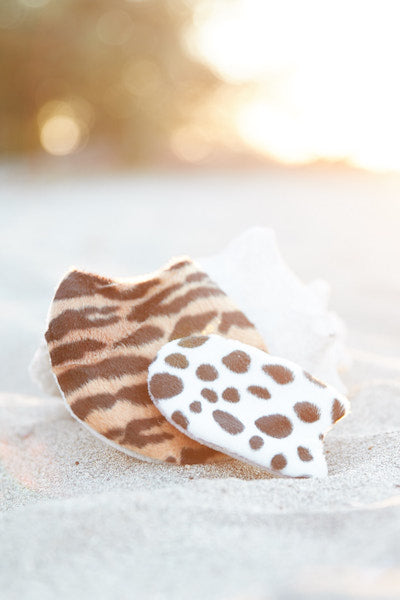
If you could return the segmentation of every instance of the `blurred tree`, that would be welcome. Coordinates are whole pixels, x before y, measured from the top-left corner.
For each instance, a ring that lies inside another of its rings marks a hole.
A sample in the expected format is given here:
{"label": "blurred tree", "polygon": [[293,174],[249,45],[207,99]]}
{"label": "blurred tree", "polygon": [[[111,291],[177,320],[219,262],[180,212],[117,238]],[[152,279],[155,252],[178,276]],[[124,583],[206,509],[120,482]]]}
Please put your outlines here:
{"label": "blurred tree", "polygon": [[133,164],[159,161],[168,154],[171,133],[188,122],[197,109],[221,83],[206,67],[198,63],[185,52],[181,34],[191,18],[191,8],[189,0],[48,0],[0,0],[0,75],[1,79],[0,104],[0,151],[2,155],[31,154],[44,149],[51,154],[65,155],[88,144],[95,148],[106,148],[113,162]]}

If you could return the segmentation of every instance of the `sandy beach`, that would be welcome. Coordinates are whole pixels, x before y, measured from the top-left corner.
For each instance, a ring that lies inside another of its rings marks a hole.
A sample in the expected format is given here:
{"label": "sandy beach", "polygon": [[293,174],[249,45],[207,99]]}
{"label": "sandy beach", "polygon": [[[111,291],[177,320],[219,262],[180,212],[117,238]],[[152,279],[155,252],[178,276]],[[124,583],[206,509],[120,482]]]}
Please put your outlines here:
{"label": "sandy beach", "polygon": [[[1,322],[0,401],[0,598],[46,600],[50,599],[233,600],[376,598],[400,597],[400,277],[399,267],[400,179],[356,172],[281,169],[267,173],[227,174],[145,175],[46,181],[22,171],[1,172],[0,265],[4,277],[0,289]],[[105,445],[72,419],[59,399],[44,395],[29,378],[28,365],[43,333],[48,306],[58,280],[70,265],[116,276],[130,276],[153,270],[178,255],[205,256],[221,250],[232,238],[254,224],[274,228],[284,260],[306,283],[321,278],[331,285],[330,307],[346,322],[351,367],[341,374],[352,403],[352,413],[328,435],[325,444],[329,478],[302,480],[272,478],[263,471],[232,460],[222,465],[178,467],[141,462]]]}

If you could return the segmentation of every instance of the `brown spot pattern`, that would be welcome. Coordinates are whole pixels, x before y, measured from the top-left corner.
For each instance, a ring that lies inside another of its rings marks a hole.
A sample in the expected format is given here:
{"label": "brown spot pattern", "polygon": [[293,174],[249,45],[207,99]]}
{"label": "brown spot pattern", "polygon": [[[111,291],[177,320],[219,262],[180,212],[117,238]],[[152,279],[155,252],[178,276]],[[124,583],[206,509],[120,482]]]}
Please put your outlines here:
{"label": "brown spot pattern", "polygon": [[184,429],[187,429],[189,422],[185,416],[181,411],[175,411],[171,416],[171,418],[174,422],[175,423]]}
{"label": "brown spot pattern", "polygon": [[300,446],[297,448],[297,452],[300,459],[305,462],[309,462],[309,461],[313,460],[313,458],[310,452],[307,448]]}
{"label": "brown spot pattern", "polygon": [[180,378],[175,376],[168,373],[157,373],[150,379],[150,392],[153,397],[158,400],[163,399],[168,399],[177,395],[182,392],[183,388],[183,384]]}
{"label": "brown spot pattern", "polygon": [[285,468],[287,464],[287,460],[283,454],[277,454],[272,458],[271,463],[271,467],[272,469],[277,471],[281,470]]}
{"label": "brown spot pattern", "polygon": [[191,403],[189,407],[190,409],[193,413],[201,413],[202,409],[202,407],[201,402],[197,401],[195,401]]}
{"label": "brown spot pattern", "polygon": [[187,348],[194,348],[198,347],[202,345],[209,339],[208,336],[192,336],[181,340],[178,343],[179,346]]}
{"label": "brown spot pattern", "polygon": [[209,364],[202,364],[197,368],[196,373],[197,376],[200,380],[205,381],[213,381],[218,378],[218,373],[214,366],[213,366]]}
{"label": "brown spot pattern", "polygon": [[186,369],[189,365],[189,363],[187,359],[183,354],[179,353],[174,353],[169,355],[165,358],[165,362],[171,366],[174,367],[182,369]]}
{"label": "brown spot pattern", "polygon": [[230,371],[241,374],[247,372],[249,368],[251,361],[249,355],[245,352],[240,350],[236,350],[225,356],[222,360],[223,363]]}
{"label": "brown spot pattern", "polygon": [[340,403],[338,399],[335,399],[333,403],[331,413],[332,423],[336,423],[337,421],[345,416],[345,410],[344,406]]}
{"label": "brown spot pattern", "polygon": [[250,393],[256,396],[261,399],[265,399],[266,400],[271,398],[271,396],[267,388],[258,386],[249,386],[247,389]]}
{"label": "brown spot pattern", "polygon": [[261,417],[254,422],[258,429],[271,437],[278,438],[283,438],[287,437],[292,433],[293,427],[291,421],[285,416],[278,414],[273,415]]}
{"label": "brown spot pattern", "polygon": [[203,388],[201,392],[201,395],[210,402],[212,403],[216,403],[218,400],[218,396],[216,392],[208,388]]}
{"label": "brown spot pattern", "polygon": [[222,394],[222,398],[226,401],[234,403],[236,403],[240,401],[240,397],[239,393],[237,389],[233,387],[228,387],[230,388],[226,388]]}
{"label": "brown spot pattern", "polygon": [[305,371],[304,370],[304,375],[309,381],[322,388],[326,388],[328,386],[321,381],[310,374],[309,372]]}
{"label": "brown spot pattern", "polygon": [[249,444],[252,449],[256,450],[260,448],[264,445],[264,440],[259,436],[252,436],[249,441]]}
{"label": "brown spot pattern", "polygon": [[283,385],[287,384],[293,381],[294,377],[293,372],[289,369],[281,365],[263,365],[263,371],[271,377],[277,383]]}
{"label": "brown spot pattern", "polygon": [[229,413],[223,410],[214,410],[213,415],[214,419],[223,430],[226,431],[232,435],[236,435],[244,430],[244,426],[242,422],[238,419]]}
{"label": "brown spot pattern", "polygon": [[238,419],[226,411],[217,410],[213,411],[213,419],[218,423],[221,428],[232,435],[240,434],[244,429],[244,424]]}
{"label": "brown spot pattern", "polygon": [[299,402],[294,405],[294,409],[299,419],[307,423],[312,423],[317,421],[320,417],[320,413],[319,409],[316,405],[309,402]]}

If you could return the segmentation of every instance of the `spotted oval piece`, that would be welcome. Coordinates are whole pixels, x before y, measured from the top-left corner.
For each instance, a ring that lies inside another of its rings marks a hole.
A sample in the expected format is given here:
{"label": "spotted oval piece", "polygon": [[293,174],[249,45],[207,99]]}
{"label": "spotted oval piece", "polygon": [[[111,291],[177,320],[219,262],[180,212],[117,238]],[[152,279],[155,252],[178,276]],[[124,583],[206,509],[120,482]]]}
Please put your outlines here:
{"label": "spotted oval piece", "polygon": [[264,387],[251,385],[246,389],[253,395],[266,400],[271,398],[271,395],[267,388]]}
{"label": "spotted oval piece", "polygon": [[179,353],[174,353],[169,355],[165,358],[165,362],[169,365],[180,369],[184,369],[188,367],[189,363],[187,359],[183,354]]}
{"label": "spotted oval piece", "polygon": [[297,449],[298,455],[301,460],[305,462],[307,462],[313,460],[313,458],[311,454],[307,448],[300,446]]}
{"label": "spotted oval piece", "polygon": [[281,414],[273,414],[275,415],[263,416],[255,421],[255,425],[259,430],[267,435],[267,436],[280,439],[288,437],[292,433],[293,427],[292,423],[289,418]]}
{"label": "spotted oval piece", "polygon": [[306,423],[313,423],[320,418],[320,408],[313,403],[307,401],[305,402],[299,402],[294,405],[295,412],[300,420]]}
{"label": "spotted oval piece", "polygon": [[287,460],[284,454],[280,453],[281,454],[277,454],[272,458],[271,462],[271,466],[273,470],[277,470],[280,471],[285,468],[287,464]]}
{"label": "spotted oval piece", "polygon": [[264,440],[260,436],[254,435],[256,436],[252,436],[249,441],[250,447],[255,450],[259,449],[260,448],[264,445]]}
{"label": "spotted oval piece", "polygon": [[332,417],[332,422],[335,423],[339,420],[344,417],[346,413],[345,406],[344,407],[338,399],[335,399],[333,403],[331,411]]}
{"label": "spotted oval piece", "polygon": [[182,380],[178,377],[174,375],[164,372],[156,373],[150,380],[150,385],[149,389],[151,396],[158,400],[171,398],[182,392],[183,388],[183,384]]}
{"label": "spotted oval piece", "polygon": [[242,422],[236,417],[226,411],[217,410],[213,411],[213,419],[218,423],[220,427],[231,435],[235,435],[242,432],[244,430],[244,426]]}
{"label": "spotted oval piece", "polygon": [[199,379],[203,381],[209,382],[213,381],[218,378],[218,373],[217,369],[213,366],[209,364],[200,364],[196,370],[196,374]]}
{"label": "spotted oval piece", "polygon": [[281,385],[287,384],[293,381],[294,375],[292,371],[288,368],[282,365],[276,364],[269,364],[263,366],[264,372],[268,375],[277,383]]}
{"label": "spotted oval piece", "polygon": [[240,401],[240,395],[237,389],[233,387],[229,387],[224,390],[222,394],[222,398],[228,402],[236,403]]}
{"label": "spotted oval piece", "polygon": [[203,388],[201,391],[201,395],[210,402],[215,403],[218,401],[218,397],[217,393],[213,390],[208,388]]}
{"label": "spotted oval piece", "polygon": [[207,336],[195,336],[174,340],[164,345],[149,368],[148,379],[149,392],[153,402],[166,419],[189,437],[209,447],[263,468],[276,475],[298,477],[323,476],[328,473],[323,451],[324,435],[349,411],[349,401],[336,390],[315,378],[298,365],[288,360],[271,356],[255,347],[211,333]]}
{"label": "spotted oval piece", "polygon": [[235,373],[244,373],[248,371],[251,361],[250,356],[245,352],[241,350],[235,350],[222,358],[222,362],[229,370]]}

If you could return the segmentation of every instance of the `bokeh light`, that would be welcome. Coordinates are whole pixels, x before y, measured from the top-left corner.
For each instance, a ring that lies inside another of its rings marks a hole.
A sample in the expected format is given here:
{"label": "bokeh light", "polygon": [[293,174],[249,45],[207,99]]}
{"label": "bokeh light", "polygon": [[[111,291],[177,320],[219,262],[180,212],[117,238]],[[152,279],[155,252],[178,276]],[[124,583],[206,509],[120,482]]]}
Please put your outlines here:
{"label": "bokeh light", "polygon": [[204,0],[197,3],[192,27],[187,30],[185,41],[190,52],[201,59],[226,81],[234,85],[255,84],[253,93],[232,117],[232,123],[248,147],[271,158],[288,163],[304,163],[322,159],[341,161],[373,170],[400,170],[400,121],[398,107],[400,103],[400,83],[398,77],[398,58],[400,54],[400,37],[398,33],[400,6],[395,0],[377,1],[339,0],[331,2],[283,0],[279,3],[261,0],[240,0],[215,2]]}
{"label": "bokeh light", "polygon": [[48,119],[41,128],[40,134],[40,138],[43,148],[50,154],[61,156],[69,154],[75,151],[79,146],[81,139],[81,132],[78,123],[72,117],[64,115],[56,115]]}
{"label": "bokeh light", "polygon": [[171,137],[171,148],[175,155],[181,160],[190,163],[199,163],[207,158],[211,152],[210,144],[203,132],[200,128],[192,127],[182,127],[174,132]]}
{"label": "bokeh light", "polygon": [[[397,75],[400,38],[397,31],[400,12],[398,0],[338,0],[334,2],[283,0],[130,0],[95,0],[4,0],[0,4],[0,54],[8,58],[0,63],[0,75],[3,85],[0,101],[0,151],[3,156],[28,156],[48,153],[69,156],[85,148],[79,157],[102,156],[112,165],[217,164],[236,165],[241,155],[247,164],[273,163],[300,164],[325,161],[376,170],[400,170],[400,82]],[[59,107],[43,120],[43,107],[54,101],[63,102],[69,109]]]}
{"label": "bokeh light", "polygon": [[161,84],[161,75],[160,70],[155,62],[147,59],[136,59],[136,58],[129,61],[123,70],[122,76],[125,87],[131,93],[136,96],[147,96],[151,95],[157,91]]}
{"label": "bokeh light", "polygon": [[47,153],[56,156],[65,156],[73,153],[82,148],[87,138],[88,129],[92,115],[89,106],[85,102],[80,99],[72,99],[69,101],[64,101],[54,100],[47,103],[40,109],[38,116],[38,124],[40,132],[40,141],[43,148]]}
{"label": "bokeh light", "polygon": [[97,25],[97,33],[101,41],[110,45],[120,45],[125,43],[128,41],[132,31],[132,22],[129,14],[125,11],[116,9],[105,12],[98,20]]}

